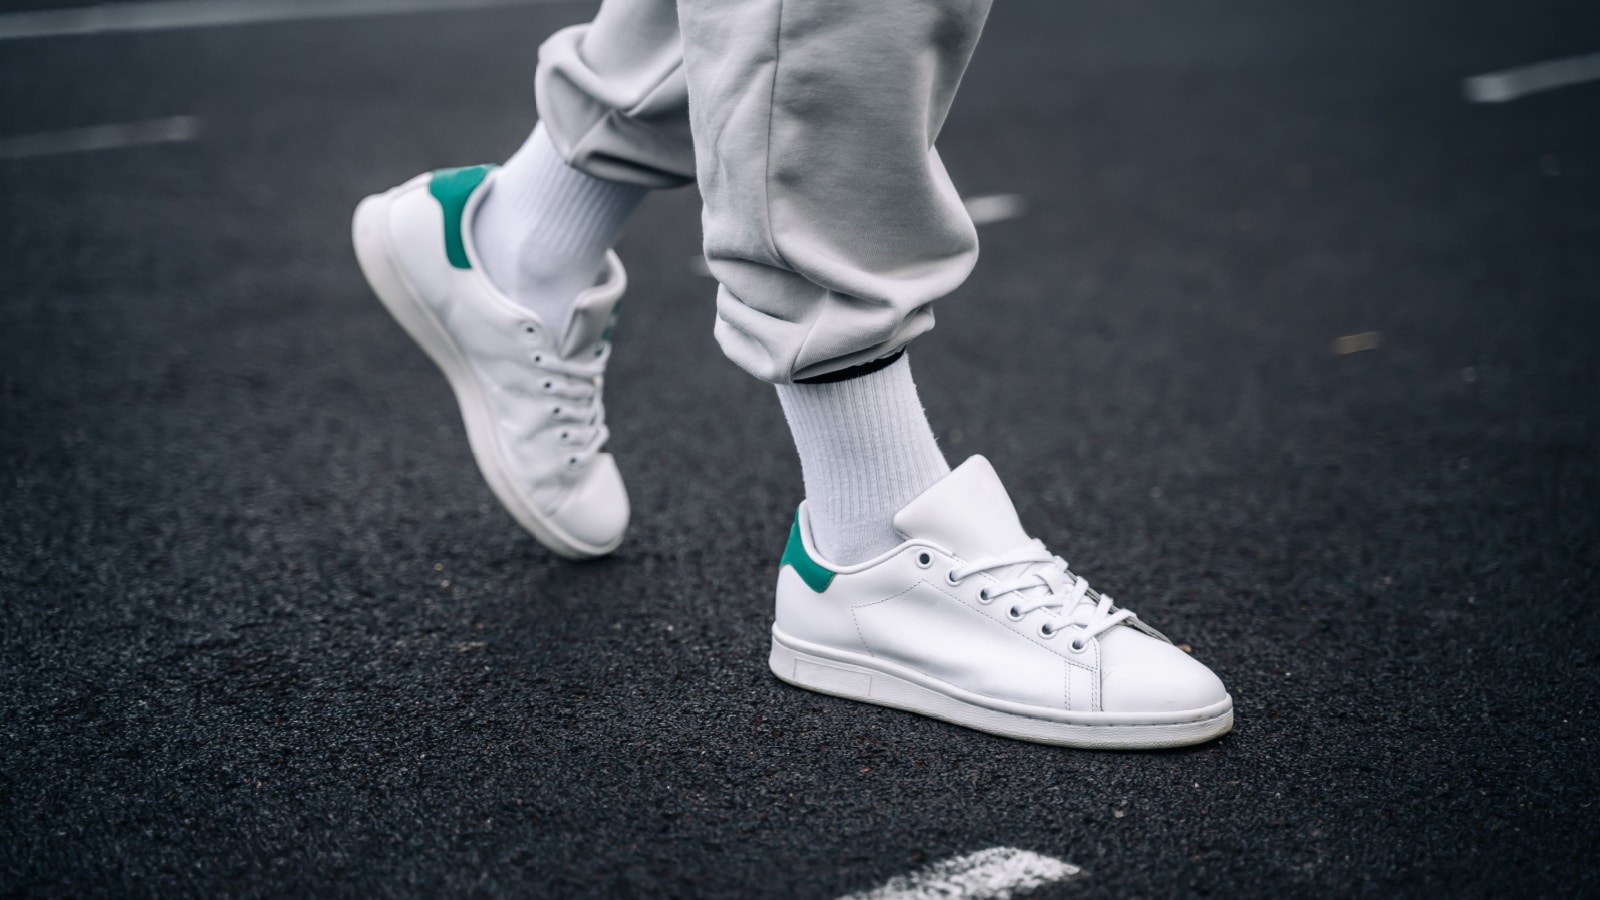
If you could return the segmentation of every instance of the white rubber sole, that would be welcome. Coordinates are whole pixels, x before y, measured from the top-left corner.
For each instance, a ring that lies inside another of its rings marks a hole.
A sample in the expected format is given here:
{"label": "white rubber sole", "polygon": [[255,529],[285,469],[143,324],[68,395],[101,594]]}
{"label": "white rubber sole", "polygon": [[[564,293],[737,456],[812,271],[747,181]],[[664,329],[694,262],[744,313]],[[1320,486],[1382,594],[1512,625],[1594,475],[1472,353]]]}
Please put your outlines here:
{"label": "white rubber sole", "polygon": [[492,414],[481,385],[462,351],[417,292],[395,259],[387,228],[390,198],[382,194],[365,197],[357,207],[352,221],[352,238],[359,265],[369,285],[387,310],[446,376],[460,408],[473,457],[494,494],[509,513],[543,545],[558,555],[571,559],[589,559],[609,554],[621,544],[622,534],[606,545],[592,545],[570,535],[532,506],[514,488],[513,470],[504,460],[494,433]]}
{"label": "white rubber sole", "polygon": [[968,692],[898,664],[793,638],[774,627],[769,664],[774,674],[783,681],[812,691],[913,712],[984,732],[1025,741],[1087,749],[1160,749],[1203,743],[1231,731],[1233,720],[1231,696],[1205,708],[1152,714],[1072,712],[1006,702]]}

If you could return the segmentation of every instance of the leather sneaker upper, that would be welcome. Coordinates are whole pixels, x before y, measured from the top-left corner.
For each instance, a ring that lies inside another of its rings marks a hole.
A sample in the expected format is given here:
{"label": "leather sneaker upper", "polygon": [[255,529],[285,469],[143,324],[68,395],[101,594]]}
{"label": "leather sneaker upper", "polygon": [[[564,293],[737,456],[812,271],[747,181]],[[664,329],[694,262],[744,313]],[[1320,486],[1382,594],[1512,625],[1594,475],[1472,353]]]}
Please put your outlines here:
{"label": "leather sneaker upper", "polygon": [[508,509],[554,549],[572,556],[597,555],[616,545],[630,518],[627,495],[614,460],[604,449],[609,436],[602,396],[616,310],[626,289],[626,275],[615,253],[607,251],[605,270],[596,284],[575,297],[565,322],[548,323],[509,300],[484,274],[467,224],[494,181],[489,166],[422,175],[387,193],[387,241],[412,293],[443,332],[437,340],[418,338],[452,378],[480,467]]}
{"label": "leather sneaker upper", "polygon": [[1220,680],[1207,668],[1069,570],[1066,563],[1026,534],[996,473],[986,459],[975,455],[901,510],[893,522],[906,541],[889,553],[856,566],[838,567],[818,558],[809,540],[806,510],[802,504],[779,577],[776,626],[786,635],[848,653],[862,654],[996,701],[996,708],[1063,710],[1096,713],[1163,714],[1205,708],[1228,698]]}

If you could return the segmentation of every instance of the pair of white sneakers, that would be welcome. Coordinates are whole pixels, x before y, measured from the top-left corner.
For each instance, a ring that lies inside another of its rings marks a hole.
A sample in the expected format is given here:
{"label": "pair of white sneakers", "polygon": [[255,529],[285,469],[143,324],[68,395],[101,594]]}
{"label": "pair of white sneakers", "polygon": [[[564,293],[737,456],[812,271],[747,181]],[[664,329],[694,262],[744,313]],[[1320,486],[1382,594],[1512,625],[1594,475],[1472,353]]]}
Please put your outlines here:
{"label": "pair of white sneakers", "polygon": [[[1160,748],[1199,743],[1225,734],[1232,726],[1232,699],[1213,673],[1125,609],[1120,609],[1022,529],[1007,493],[986,458],[973,456],[901,510],[893,521],[905,542],[877,558],[849,566],[834,565],[816,553],[802,502],[779,568],[769,667],[782,680],[811,690],[912,711],[991,733],[1043,743],[1095,748]],[[543,544],[562,556],[579,559],[604,555],[619,546],[630,517],[627,496],[614,458],[603,449],[608,436],[601,397],[616,309],[627,285],[624,270],[613,252],[601,280],[578,296],[565,323],[547,323],[511,302],[483,273],[468,225],[495,180],[492,166],[430,172],[361,202],[354,215],[353,238],[362,271],[383,304],[445,373],[461,408],[472,451],[491,489],[514,517]]]}

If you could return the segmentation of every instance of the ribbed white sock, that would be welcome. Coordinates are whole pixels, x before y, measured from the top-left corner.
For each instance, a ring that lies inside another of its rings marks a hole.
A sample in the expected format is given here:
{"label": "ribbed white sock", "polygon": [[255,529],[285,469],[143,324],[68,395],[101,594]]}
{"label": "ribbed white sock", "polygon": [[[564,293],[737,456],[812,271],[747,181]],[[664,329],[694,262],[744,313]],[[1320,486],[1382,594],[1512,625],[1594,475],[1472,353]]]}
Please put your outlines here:
{"label": "ribbed white sock", "polygon": [[883,369],[857,377],[830,383],[776,385],[800,457],[813,540],[825,560],[844,565],[864,561],[901,543],[891,519],[903,506],[950,472],[921,406],[905,355]]}
{"label": "ribbed white sock", "polygon": [[538,315],[549,326],[557,330],[565,326],[568,309],[578,293],[594,284],[603,269],[605,252],[617,238],[626,220],[648,191],[645,187],[595,178],[570,166],[563,159],[540,123],[522,147],[500,169],[471,226],[479,256],[491,281],[515,302]]}

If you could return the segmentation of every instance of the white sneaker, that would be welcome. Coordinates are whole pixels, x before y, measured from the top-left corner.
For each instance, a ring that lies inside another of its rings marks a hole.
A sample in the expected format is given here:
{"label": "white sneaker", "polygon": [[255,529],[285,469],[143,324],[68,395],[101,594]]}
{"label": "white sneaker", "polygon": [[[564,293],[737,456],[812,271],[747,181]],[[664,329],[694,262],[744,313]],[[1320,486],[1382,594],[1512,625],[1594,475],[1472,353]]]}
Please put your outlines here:
{"label": "white sneaker", "polygon": [[815,691],[916,712],[979,730],[1022,740],[1087,748],[1158,748],[1200,743],[1230,731],[1233,702],[1220,681],[1210,670],[1069,571],[1066,563],[1025,534],[1003,485],[987,460],[975,455],[900,511],[893,522],[906,541],[880,557],[852,566],[834,566],[819,557],[811,541],[806,506],[802,504],[780,567],[770,666],[779,679]]}
{"label": "white sneaker", "polygon": [[493,181],[492,167],[481,166],[423,174],[387,192],[365,198],[355,210],[352,238],[363,273],[380,300],[446,375],[461,409],[472,451],[487,482],[506,509],[546,547],[567,558],[588,558],[607,554],[619,546],[630,516],[627,495],[613,456],[602,451],[608,437],[601,395],[616,308],[627,284],[619,258],[608,251],[604,279],[578,296],[566,321],[553,327],[513,303],[483,274],[467,224]]}

